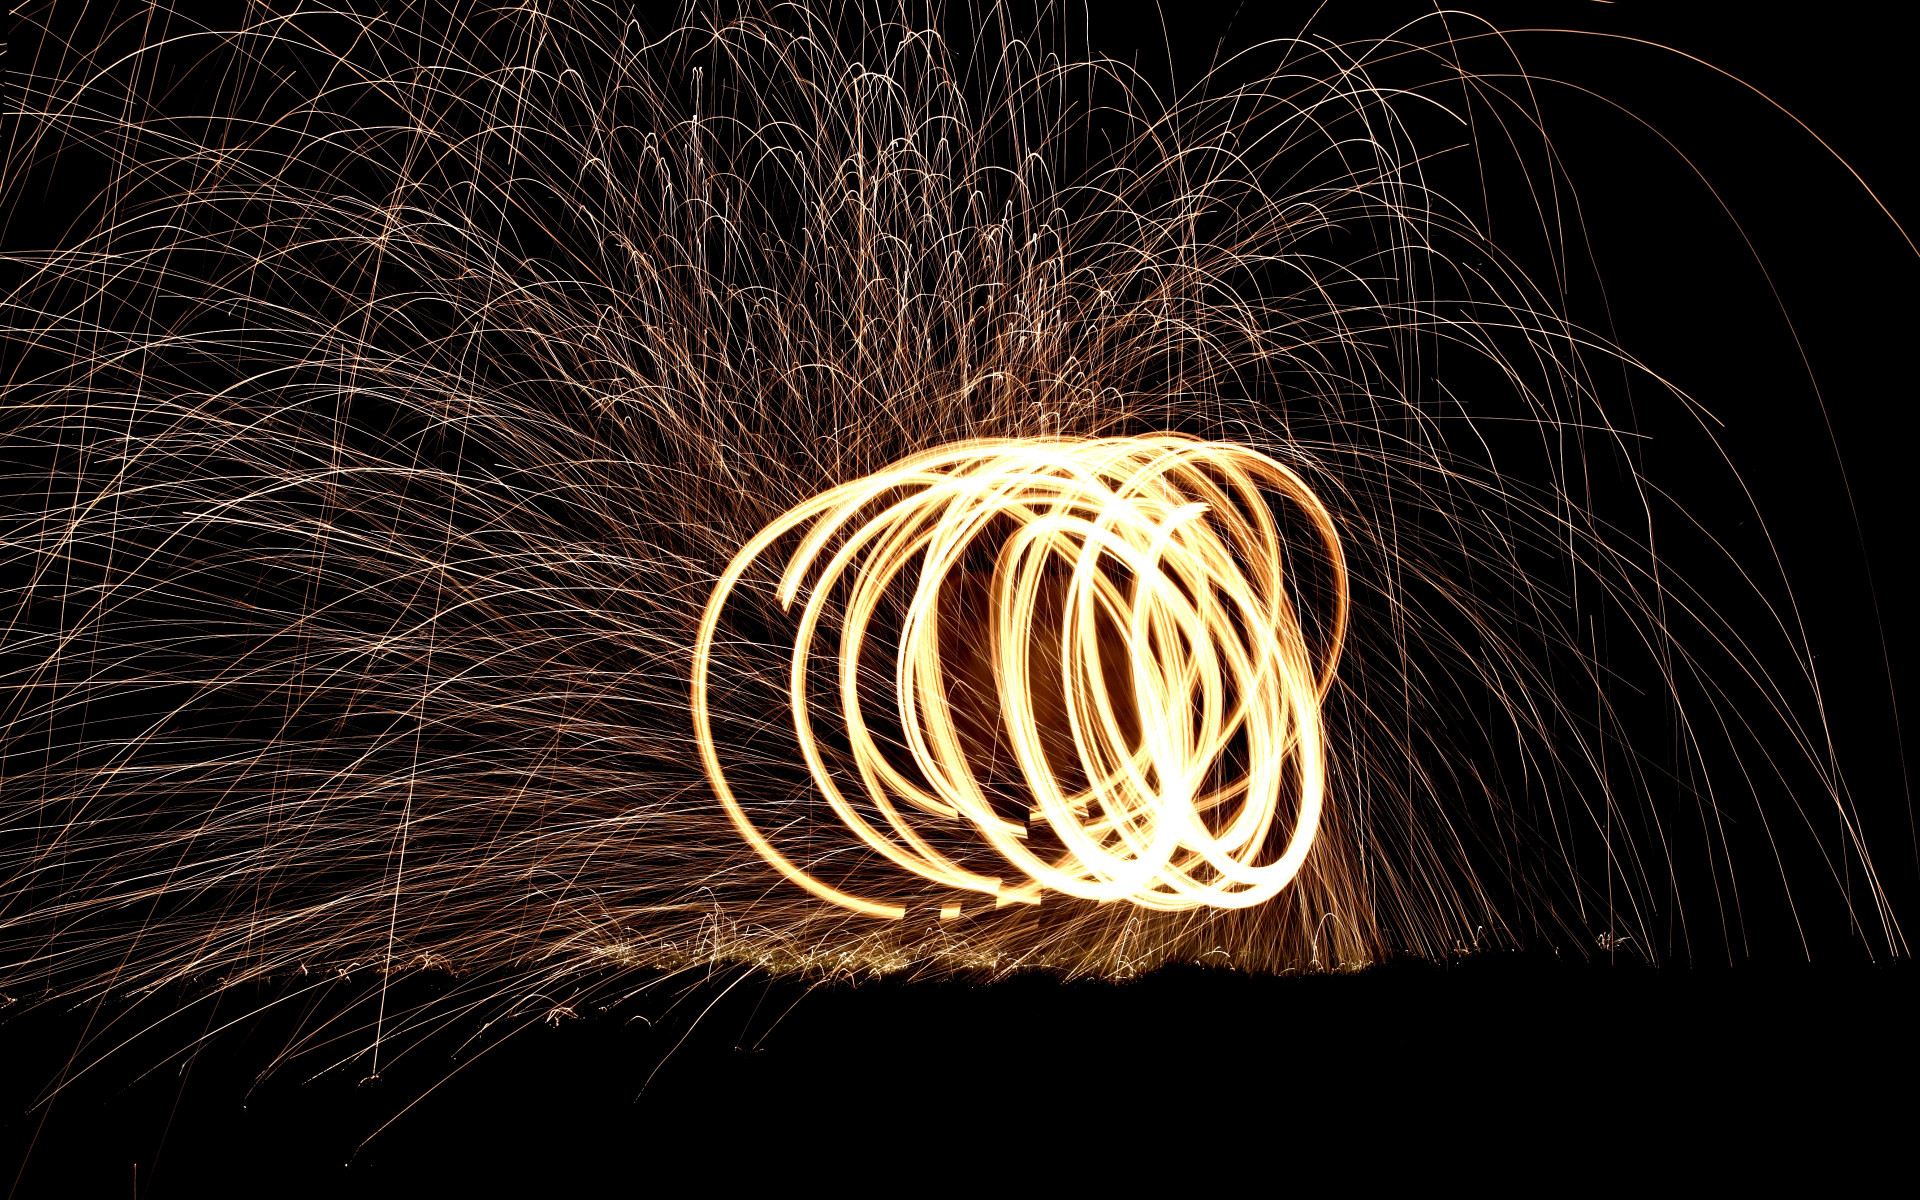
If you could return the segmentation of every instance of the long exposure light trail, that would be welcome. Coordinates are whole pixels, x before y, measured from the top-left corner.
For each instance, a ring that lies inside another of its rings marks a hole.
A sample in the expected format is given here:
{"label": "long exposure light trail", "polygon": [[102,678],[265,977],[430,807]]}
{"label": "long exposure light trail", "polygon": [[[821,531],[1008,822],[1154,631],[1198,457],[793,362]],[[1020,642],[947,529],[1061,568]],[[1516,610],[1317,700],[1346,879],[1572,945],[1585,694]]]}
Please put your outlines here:
{"label": "long exposure light trail", "polygon": [[[1331,685],[1348,617],[1346,570],[1332,516],[1300,477],[1281,463],[1244,447],[1164,437],[1067,441],[978,440],[927,452],[803,502],[757,533],[721,574],[698,631],[692,679],[692,710],[705,771],[736,829],[771,866],[816,896],[868,916],[900,919],[907,906],[843,892],[793,862],[754,824],[729,785],[711,727],[708,698],[713,642],[728,600],[755,562],[792,533],[805,534],[782,572],[777,595],[784,609],[809,590],[794,636],[790,688],[792,718],[811,778],[853,836],[900,868],[945,887],[992,896],[996,904],[1038,902],[1042,888],[1093,901],[1129,900],[1147,909],[1246,908],[1272,897],[1297,874],[1314,840],[1326,791],[1326,742],[1318,704]],[[987,626],[994,699],[1038,820],[1066,847],[1058,856],[1035,853],[1025,824],[996,813],[954,715],[939,614],[951,577],[985,543],[993,553]],[[848,581],[839,619],[838,699],[859,781],[886,828],[876,828],[846,796],[814,735],[808,679],[822,625],[841,582]],[[895,767],[862,714],[861,663],[875,618],[902,579],[909,589],[895,657],[897,715],[917,776]],[[1308,520],[1334,577],[1324,648],[1311,649],[1287,589],[1282,537],[1261,493],[1281,495]],[[943,854],[915,826],[913,814],[969,825],[1022,875],[1015,883],[972,871]],[[1052,568],[1065,576],[1054,672],[1044,671],[1034,655]],[[1046,746],[1040,714],[1049,685],[1058,691],[1076,762],[1065,764]],[[1276,860],[1261,862],[1285,797],[1295,799],[1292,830]],[[1105,662],[1109,637],[1119,640],[1121,679]],[[1219,776],[1238,745],[1245,765],[1228,780]],[[1061,783],[1072,772],[1086,781],[1075,790]]]}
{"label": "long exposure light trail", "polygon": [[[1909,951],[1883,860],[1912,841],[1908,811],[1851,783],[1858,714],[1824,679],[1832,607],[1801,608],[1773,503],[1741,453],[1744,399],[1711,374],[1680,379],[1615,338],[1602,268],[1617,213],[1579,202],[1586,88],[1528,65],[1551,41],[1438,9],[1394,26],[1368,7],[1152,70],[1103,49],[1103,14],[974,5],[719,2],[648,14],[602,0],[265,1],[227,19],[184,4],[23,7],[0,168],[0,355],[0,997],[200,1004],[240,986],[378,993],[369,1041],[401,1045],[449,1020],[532,1020],[614,1004],[682,974],[1134,977],[1172,963],[1315,972],[1503,947],[1695,962],[1843,941],[1881,959]],[[417,1006],[387,996],[387,980],[418,971],[458,980]],[[1704,182],[1647,166],[1649,196]]]}

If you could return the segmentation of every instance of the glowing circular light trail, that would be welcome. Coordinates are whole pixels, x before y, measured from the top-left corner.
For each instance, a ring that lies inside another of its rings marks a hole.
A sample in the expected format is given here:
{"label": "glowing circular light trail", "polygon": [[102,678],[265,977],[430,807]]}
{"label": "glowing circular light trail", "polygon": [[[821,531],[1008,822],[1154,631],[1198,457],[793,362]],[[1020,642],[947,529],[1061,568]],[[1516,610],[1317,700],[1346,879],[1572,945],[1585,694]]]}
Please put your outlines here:
{"label": "glowing circular light trail", "polygon": [[[820,898],[874,918],[902,918],[905,904],[848,893],[795,864],[749,817],[728,781],[713,737],[708,700],[714,641],[729,600],[752,565],[785,539],[798,537],[776,589],[784,610],[801,601],[787,689],[799,747],[815,785],[854,838],[904,871],[947,888],[992,896],[996,905],[1038,902],[1042,890],[1163,910],[1251,907],[1281,891],[1299,870],[1316,836],[1326,788],[1326,750],[1321,711],[1345,637],[1348,603],[1345,562],[1331,514],[1296,473],[1272,458],[1238,445],[1159,435],[1091,440],[974,440],[925,452],[796,505],[749,540],[719,577],[698,630],[692,675],[692,715],[706,774],[737,831],[778,872]],[[996,813],[954,709],[955,647],[943,644],[941,601],[974,563],[991,559],[985,637],[999,724],[1031,801],[1028,825]],[[1312,647],[1289,589],[1285,540],[1266,496],[1284,499],[1313,530],[1328,581],[1329,610]],[[850,799],[815,735],[811,691],[822,626],[837,627],[837,702],[867,812]],[[911,771],[887,757],[861,704],[861,651],[897,637],[893,697]],[[1018,873],[1013,879],[978,874],[935,846],[932,829],[970,826]],[[1044,827],[1060,848],[1040,852],[1028,835]],[[1293,822],[1276,857],[1272,852],[1290,800]],[[1071,762],[1047,742],[1068,735]],[[1063,714],[1064,729],[1049,729],[1041,713]],[[875,622],[885,605],[894,618],[882,633]]]}

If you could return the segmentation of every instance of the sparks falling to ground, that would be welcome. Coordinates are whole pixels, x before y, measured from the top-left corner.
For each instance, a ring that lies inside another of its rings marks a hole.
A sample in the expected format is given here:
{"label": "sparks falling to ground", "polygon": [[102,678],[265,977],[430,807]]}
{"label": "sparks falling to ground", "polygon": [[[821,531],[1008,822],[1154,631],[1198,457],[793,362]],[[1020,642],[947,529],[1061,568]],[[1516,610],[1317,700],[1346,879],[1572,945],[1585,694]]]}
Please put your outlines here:
{"label": "sparks falling to ground", "polygon": [[[1059,32],[1003,13],[745,6],[649,27],[590,0],[541,5],[296,8],[209,28],[174,12],[47,40],[20,60],[8,201],[61,163],[102,172],[101,200],[44,244],[8,248],[6,305],[5,754],[0,763],[0,988],[49,997],[448,969],[508,1006],[619,992],[631,969],[738,963],[775,971],[1131,974],[1173,961],[1312,970],[1530,941],[1683,958],[1744,946],[1742,889],[1836,894],[1871,954],[1906,951],[1829,736],[1807,637],[1779,577],[1715,593],[1660,550],[1689,520],[1641,470],[1635,409],[1609,379],[1685,424],[1738,495],[1708,412],[1567,309],[1579,228],[1527,71],[1496,31],[1425,20],[1359,45],[1306,36],[1251,51],[1171,96]],[[1740,820],[1824,865],[1804,878],[1734,847]],[[1492,205],[1533,215],[1493,240]]]}

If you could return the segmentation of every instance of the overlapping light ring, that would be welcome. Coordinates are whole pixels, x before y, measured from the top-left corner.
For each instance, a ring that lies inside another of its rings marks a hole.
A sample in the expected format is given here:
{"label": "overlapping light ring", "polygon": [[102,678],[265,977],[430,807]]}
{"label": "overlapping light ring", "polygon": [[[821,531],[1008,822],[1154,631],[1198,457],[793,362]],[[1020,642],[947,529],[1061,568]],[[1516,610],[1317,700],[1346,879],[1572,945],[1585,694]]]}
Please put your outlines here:
{"label": "overlapping light ring", "polygon": [[[692,675],[691,713],[707,776],[736,829],[770,865],[817,897],[871,917],[902,918],[905,904],[849,894],[795,865],[753,824],[728,783],[713,739],[708,700],[713,644],[726,603],[750,566],[785,537],[801,535],[776,589],[787,612],[805,592],[791,657],[789,696],[799,747],[819,791],[857,840],[909,873],[949,888],[992,896],[996,905],[1038,901],[1044,888],[1095,901],[1127,900],[1152,910],[1249,907],[1273,896],[1297,874],[1317,832],[1327,777],[1321,704],[1334,676],[1348,617],[1347,571],[1332,515],[1295,472],[1270,457],[1238,445],[1159,435],[1085,440],[974,440],[925,452],[801,503],[761,530],[722,572],[699,626]],[[1034,809],[1066,849],[1045,857],[1027,847],[1028,826],[996,815],[967,755],[949,701],[937,608],[942,585],[986,536],[999,538],[989,591],[989,652],[1001,717]],[[910,587],[896,663],[895,697],[917,780],[883,755],[862,714],[855,670],[882,596]],[[1058,587],[1064,570],[1057,683],[1087,788],[1069,794],[1048,762],[1037,718],[1031,656],[1043,588]],[[838,696],[856,772],[881,824],[857,812],[826,765],[815,738],[808,698],[815,640],[839,592]],[[1332,607],[1312,650],[1286,586],[1282,537],[1267,496],[1288,501],[1316,532]],[[925,836],[928,822],[971,825],[1019,874],[1012,880],[977,874],[942,854]],[[1118,697],[1100,661],[1100,615],[1122,640],[1131,693]],[[1283,794],[1297,798],[1294,825],[1278,858],[1264,864]],[[1246,771],[1222,783],[1220,767],[1238,737]],[[1120,714],[1132,711],[1138,744],[1127,744]]]}

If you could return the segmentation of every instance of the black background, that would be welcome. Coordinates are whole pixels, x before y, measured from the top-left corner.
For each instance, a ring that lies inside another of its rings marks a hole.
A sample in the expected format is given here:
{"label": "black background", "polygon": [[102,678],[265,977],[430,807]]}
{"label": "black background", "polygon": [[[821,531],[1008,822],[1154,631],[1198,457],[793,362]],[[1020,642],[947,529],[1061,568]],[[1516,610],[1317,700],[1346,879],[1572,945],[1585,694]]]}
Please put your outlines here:
{"label": "black background", "polygon": [[[272,996],[232,996],[134,1036],[181,998],[162,997],[141,1009],[32,1009],[0,1024],[0,1179],[20,1195],[193,1195],[213,1192],[638,1193],[766,1175],[798,1189],[900,1180],[905,1187],[1091,1188],[1175,1167],[1197,1188],[1250,1169],[1276,1190],[1303,1173],[1365,1182],[1404,1169],[1443,1185],[1502,1180],[1555,1189],[1587,1177],[1679,1183],[1801,1164],[1826,1173],[1911,1169],[1917,973],[1835,944],[1813,956],[1645,967],[1634,957],[1497,951],[1443,964],[1390,963],[1355,976],[1266,979],[1189,968],[1119,985],[1021,978],[990,985],[892,981],[816,989],[735,974],[670,982],[620,1010],[513,1030],[453,1026],[365,1084],[355,1066],[309,1078],[323,1061],[263,1073],[304,1014],[271,1012],[218,1035],[185,1065],[167,1052]],[[1659,143],[1595,101],[1549,90],[1542,102],[1582,202],[1620,343],[1713,408],[1805,603],[1852,786],[1883,834],[1872,845],[1900,916],[1915,921],[1920,880],[1888,680],[1910,679],[1915,650],[1905,583],[1914,425],[1910,365],[1920,260],[1858,182],[1805,132],[1740,84],[1668,52],[1617,39],[1516,33],[1515,48],[1535,72],[1587,85],[1640,114],[1685,151],[1732,208],[1753,248]],[[1703,58],[1778,100],[1846,159],[1903,225],[1920,227],[1912,169],[1914,22],[1880,5],[1830,6],[1776,24],[1745,4],[1463,4],[1509,29],[1552,26],[1646,38]],[[1219,46],[1298,32],[1312,6],[1247,2],[1093,14],[1094,47],[1191,81]],[[1331,4],[1314,28],[1334,38],[1386,33],[1423,5]],[[1747,518],[1655,449],[1649,468],[1707,520]],[[134,1039],[43,1107],[30,1107],[75,1057]],[[1782,296],[1809,373],[1755,258]],[[327,1002],[338,1016],[370,998],[342,993]]]}

